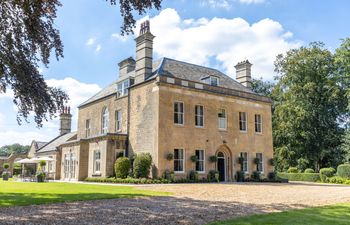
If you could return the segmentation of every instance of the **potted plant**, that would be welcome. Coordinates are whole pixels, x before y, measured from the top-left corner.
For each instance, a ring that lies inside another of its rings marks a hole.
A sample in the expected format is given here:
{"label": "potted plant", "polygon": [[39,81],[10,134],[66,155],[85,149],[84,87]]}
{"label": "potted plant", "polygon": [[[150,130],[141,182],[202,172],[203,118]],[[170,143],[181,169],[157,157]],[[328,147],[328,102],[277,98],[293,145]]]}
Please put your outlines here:
{"label": "potted plant", "polygon": [[209,157],[209,161],[213,163],[217,162],[217,156],[215,155],[213,155]]}
{"label": "potted plant", "polygon": [[4,181],[8,181],[9,177],[9,171],[8,173],[9,164],[8,163],[4,163],[3,166],[3,168],[6,170],[2,173],[2,177]]}
{"label": "potted plant", "polygon": [[243,165],[244,159],[245,158],[241,156],[239,157],[238,158],[238,163],[241,165]]}
{"label": "potted plant", "polygon": [[169,153],[166,155],[166,159],[169,161],[173,160],[174,156],[172,153]]}
{"label": "potted plant", "polygon": [[237,182],[244,182],[245,176],[245,175],[244,171],[238,171],[237,170],[236,177]]}
{"label": "potted plant", "polygon": [[254,158],[253,160],[254,164],[258,165],[260,163],[260,159],[258,158]]}
{"label": "potted plant", "polygon": [[38,170],[37,174],[36,172],[37,182],[44,182],[45,180],[46,175],[42,168],[45,166],[46,166],[46,161],[42,160],[39,163]]}
{"label": "potted plant", "polygon": [[193,163],[197,162],[198,161],[198,157],[196,155],[192,155],[190,158]]}

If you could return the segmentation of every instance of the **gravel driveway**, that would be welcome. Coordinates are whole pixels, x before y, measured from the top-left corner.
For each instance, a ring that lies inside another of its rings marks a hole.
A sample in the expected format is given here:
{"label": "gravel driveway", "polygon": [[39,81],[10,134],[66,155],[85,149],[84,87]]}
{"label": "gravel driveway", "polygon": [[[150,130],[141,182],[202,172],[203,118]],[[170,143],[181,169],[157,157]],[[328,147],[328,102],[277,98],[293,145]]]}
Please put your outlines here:
{"label": "gravel driveway", "polygon": [[350,186],[298,183],[284,184],[238,183],[228,183],[226,184],[184,184],[140,186],[136,188],[160,191],[167,191],[175,193],[170,197],[153,197],[149,198],[100,200],[64,203],[44,205],[4,208],[0,208],[0,224],[123,224],[160,224],[205,224],[212,221],[227,219],[237,216],[278,211],[343,202],[350,202]]}

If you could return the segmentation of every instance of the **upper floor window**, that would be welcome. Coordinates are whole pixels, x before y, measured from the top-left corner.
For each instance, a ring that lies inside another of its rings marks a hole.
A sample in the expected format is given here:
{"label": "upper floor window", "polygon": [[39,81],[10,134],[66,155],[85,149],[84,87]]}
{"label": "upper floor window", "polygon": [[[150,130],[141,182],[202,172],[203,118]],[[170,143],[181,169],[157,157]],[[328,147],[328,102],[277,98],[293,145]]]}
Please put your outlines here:
{"label": "upper floor window", "polygon": [[255,114],[255,132],[258,133],[262,133],[262,116],[259,114]]}
{"label": "upper floor window", "polygon": [[241,170],[244,172],[248,172],[248,153],[246,152],[241,152],[240,155],[241,158],[242,156],[243,160],[243,161],[241,165]]}
{"label": "upper floor window", "polygon": [[174,149],[174,172],[184,172],[184,150],[182,149]]}
{"label": "upper floor window", "polygon": [[200,105],[196,105],[195,108],[195,126],[198,127],[203,127],[204,125],[204,107]]}
{"label": "upper floor window", "polygon": [[227,128],[227,117],[225,109],[219,109],[218,115],[218,119],[219,129],[224,130],[228,129]]}
{"label": "upper floor window", "polygon": [[106,134],[108,132],[109,118],[109,113],[107,107],[105,107],[102,111],[102,134]]}
{"label": "upper floor window", "polygon": [[122,130],[122,112],[123,111],[119,110],[115,112],[115,119],[116,125],[115,123],[116,131],[117,132]]}
{"label": "upper floor window", "polygon": [[257,171],[259,172],[263,172],[263,154],[261,153],[256,153],[256,158],[260,159],[259,160],[259,163],[257,165]]}
{"label": "upper floor window", "polygon": [[214,76],[210,76],[205,78],[204,77],[203,81],[208,84],[212,86],[218,86],[219,84],[219,78]]}
{"label": "upper floor window", "polygon": [[94,151],[93,160],[93,173],[100,173],[101,161],[100,163],[101,158],[101,154],[100,150],[96,150]]}
{"label": "upper floor window", "polygon": [[196,157],[197,155],[196,167],[196,171],[200,172],[204,172],[205,171],[204,166],[204,150],[196,150],[195,153]]}
{"label": "upper floor window", "polygon": [[184,123],[184,107],[183,102],[174,102],[174,123],[177,124],[183,125]]}
{"label": "upper floor window", "polygon": [[239,123],[240,131],[247,131],[247,113],[245,112],[239,112]]}
{"label": "upper floor window", "polygon": [[90,130],[91,128],[90,119],[87,119],[85,123],[85,136],[88,137],[90,136]]}
{"label": "upper floor window", "polygon": [[120,97],[128,94],[128,89],[132,84],[133,86],[134,80],[132,79],[127,79],[122,81],[117,84],[117,93],[118,97]]}

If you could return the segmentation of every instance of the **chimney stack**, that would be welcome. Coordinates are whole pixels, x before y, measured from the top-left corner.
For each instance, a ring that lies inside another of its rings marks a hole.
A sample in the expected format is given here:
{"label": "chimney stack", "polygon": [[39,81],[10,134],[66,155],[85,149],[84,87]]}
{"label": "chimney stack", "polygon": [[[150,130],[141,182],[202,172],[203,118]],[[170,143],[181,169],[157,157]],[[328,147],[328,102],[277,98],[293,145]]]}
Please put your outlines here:
{"label": "chimney stack", "polygon": [[252,64],[247,60],[240,62],[235,66],[236,70],[236,80],[243,85],[248,88],[251,88],[252,81],[251,76],[251,68]]}
{"label": "chimney stack", "polygon": [[135,83],[139,83],[142,82],[150,76],[151,76],[152,72],[153,54],[153,40],[155,36],[151,34],[150,29],[150,22],[147,20],[141,24],[139,36],[135,39],[136,43],[136,54]]}
{"label": "chimney stack", "polygon": [[136,65],[136,64],[135,60],[132,57],[128,57],[130,58],[125,59],[118,63],[119,69],[119,78],[126,78],[128,73],[134,70]]}
{"label": "chimney stack", "polygon": [[60,112],[60,135],[61,135],[72,132],[71,131],[71,120],[72,116],[70,112],[70,107],[64,106]]}

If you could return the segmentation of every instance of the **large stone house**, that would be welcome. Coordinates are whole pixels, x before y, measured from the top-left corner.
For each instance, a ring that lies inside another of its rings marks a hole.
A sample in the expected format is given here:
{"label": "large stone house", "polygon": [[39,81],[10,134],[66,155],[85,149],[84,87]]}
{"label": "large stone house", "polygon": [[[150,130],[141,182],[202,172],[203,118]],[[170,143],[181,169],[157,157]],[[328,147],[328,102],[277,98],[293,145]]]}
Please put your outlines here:
{"label": "large stone house", "polygon": [[[258,170],[265,176],[274,169],[269,162],[273,155],[271,115],[271,100],[250,90],[251,82],[251,65],[248,60],[240,62],[236,65],[236,80],[215,69],[205,67],[167,58],[153,61],[153,39],[148,20],[141,25],[140,34],[136,39],[136,60],[130,57],[119,63],[119,78],[78,107],[78,125],[77,132],[70,132],[71,116],[68,109],[63,110],[60,117],[61,123],[59,136],[36,151],[36,155],[44,155],[56,159],[56,164],[49,167],[56,172],[55,179],[70,180],[82,180],[88,177],[105,177],[112,176],[114,172],[113,166],[117,156],[121,154],[131,157],[136,154],[147,152],[153,156],[152,176],[161,176],[165,170],[174,171],[176,177],[185,177],[192,170],[198,171],[201,176],[206,176],[209,170],[218,169],[221,181],[231,181],[235,179],[236,172],[242,170],[248,174]],[[217,162],[210,162],[209,156],[217,156]],[[169,153],[173,154],[174,160],[166,160]],[[242,165],[237,162],[240,155],[244,159]],[[198,162],[190,161],[193,155],[197,156]],[[260,158],[260,164],[254,164],[254,158]]]}

